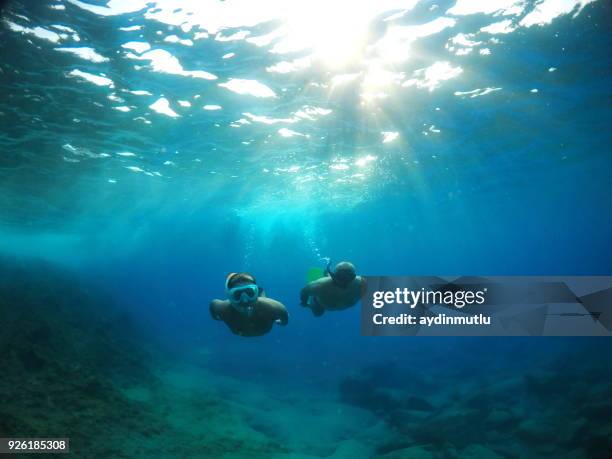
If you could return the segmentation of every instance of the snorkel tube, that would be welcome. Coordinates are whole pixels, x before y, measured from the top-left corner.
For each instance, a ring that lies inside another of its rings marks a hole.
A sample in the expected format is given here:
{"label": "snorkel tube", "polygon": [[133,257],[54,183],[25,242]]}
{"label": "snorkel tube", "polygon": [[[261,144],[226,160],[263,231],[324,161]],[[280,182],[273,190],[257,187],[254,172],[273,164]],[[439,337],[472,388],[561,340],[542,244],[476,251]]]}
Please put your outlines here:
{"label": "snorkel tube", "polygon": [[325,270],[326,275],[328,275],[335,283],[336,281],[336,279],[334,277],[334,273],[331,269],[331,260],[329,257],[327,263]]}

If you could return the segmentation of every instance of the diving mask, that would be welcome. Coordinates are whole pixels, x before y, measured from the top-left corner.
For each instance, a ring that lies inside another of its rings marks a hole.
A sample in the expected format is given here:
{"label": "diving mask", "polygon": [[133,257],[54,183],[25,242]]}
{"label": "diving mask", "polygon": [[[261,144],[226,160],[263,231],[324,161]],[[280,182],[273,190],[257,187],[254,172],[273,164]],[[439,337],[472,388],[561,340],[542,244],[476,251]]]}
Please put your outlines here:
{"label": "diving mask", "polygon": [[249,284],[247,285],[241,285],[227,290],[227,296],[231,304],[236,308],[242,311],[246,310],[247,312],[253,308],[253,304],[257,299],[259,295],[259,287],[255,284]]}

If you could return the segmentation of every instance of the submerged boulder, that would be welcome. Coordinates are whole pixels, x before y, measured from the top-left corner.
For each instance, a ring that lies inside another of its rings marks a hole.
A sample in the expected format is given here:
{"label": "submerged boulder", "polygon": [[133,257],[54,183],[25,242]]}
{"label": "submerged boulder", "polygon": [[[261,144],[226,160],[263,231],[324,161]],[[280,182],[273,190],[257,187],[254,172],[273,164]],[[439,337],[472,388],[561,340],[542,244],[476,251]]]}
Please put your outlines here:
{"label": "submerged boulder", "polygon": [[[27,437],[71,436],[71,451],[91,457],[93,453],[112,456],[112,438],[131,430],[137,436],[144,425],[155,426],[156,422],[141,405],[123,396],[123,389],[134,384],[154,386],[155,380],[148,368],[148,354],[137,339],[140,334],[119,306],[100,292],[85,285],[69,272],[43,262],[0,258],[0,353],[2,357],[2,376],[0,380],[0,436]],[[105,435],[108,441],[98,440]]]}

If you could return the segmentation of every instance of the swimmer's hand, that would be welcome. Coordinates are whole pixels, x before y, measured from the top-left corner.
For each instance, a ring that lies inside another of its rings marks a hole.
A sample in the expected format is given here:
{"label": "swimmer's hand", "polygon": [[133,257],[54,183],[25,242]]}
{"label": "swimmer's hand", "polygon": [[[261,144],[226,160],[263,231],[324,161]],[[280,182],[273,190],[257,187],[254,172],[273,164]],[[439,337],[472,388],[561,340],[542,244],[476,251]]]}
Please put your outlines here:
{"label": "swimmer's hand", "polygon": [[285,318],[280,318],[275,320],[275,322],[277,325],[281,325],[284,326],[288,324],[288,316]]}
{"label": "swimmer's hand", "polygon": [[301,290],[300,295],[300,305],[304,307],[307,307],[309,302],[310,296],[308,286],[306,286]]}

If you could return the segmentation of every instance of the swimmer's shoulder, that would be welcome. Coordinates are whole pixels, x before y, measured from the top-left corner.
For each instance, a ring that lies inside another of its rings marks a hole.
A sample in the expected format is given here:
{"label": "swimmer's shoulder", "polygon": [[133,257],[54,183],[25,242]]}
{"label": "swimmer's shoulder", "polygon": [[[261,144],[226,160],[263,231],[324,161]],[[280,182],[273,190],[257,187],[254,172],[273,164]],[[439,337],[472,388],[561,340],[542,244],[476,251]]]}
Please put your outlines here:
{"label": "swimmer's shoulder", "polygon": [[210,308],[223,308],[229,306],[229,300],[213,299],[210,303]]}
{"label": "swimmer's shoulder", "polygon": [[315,290],[322,287],[333,284],[333,280],[329,276],[325,276],[325,277],[320,278],[313,281],[308,284],[308,285],[311,289]]}
{"label": "swimmer's shoulder", "polygon": [[230,304],[228,300],[213,299],[210,303],[209,308],[211,314],[216,320],[222,319],[225,317]]}
{"label": "swimmer's shoulder", "polygon": [[264,311],[264,316],[271,320],[280,320],[282,325],[286,325],[288,323],[289,315],[288,311],[284,305],[280,302],[276,300],[269,298],[259,298],[258,301],[258,306]]}
{"label": "swimmer's shoulder", "polygon": [[360,276],[357,276],[353,282],[351,286],[351,292],[353,292],[353,294],[363,295],[365,293],[366,287],[366,280]]}
{"label": "swimmer's shoulder", "polygon": [[257,301],[259,305],[263,306],[268,309],[286,309],[284,305],[280,302],[271,298],[267,297],[260,297]]}

